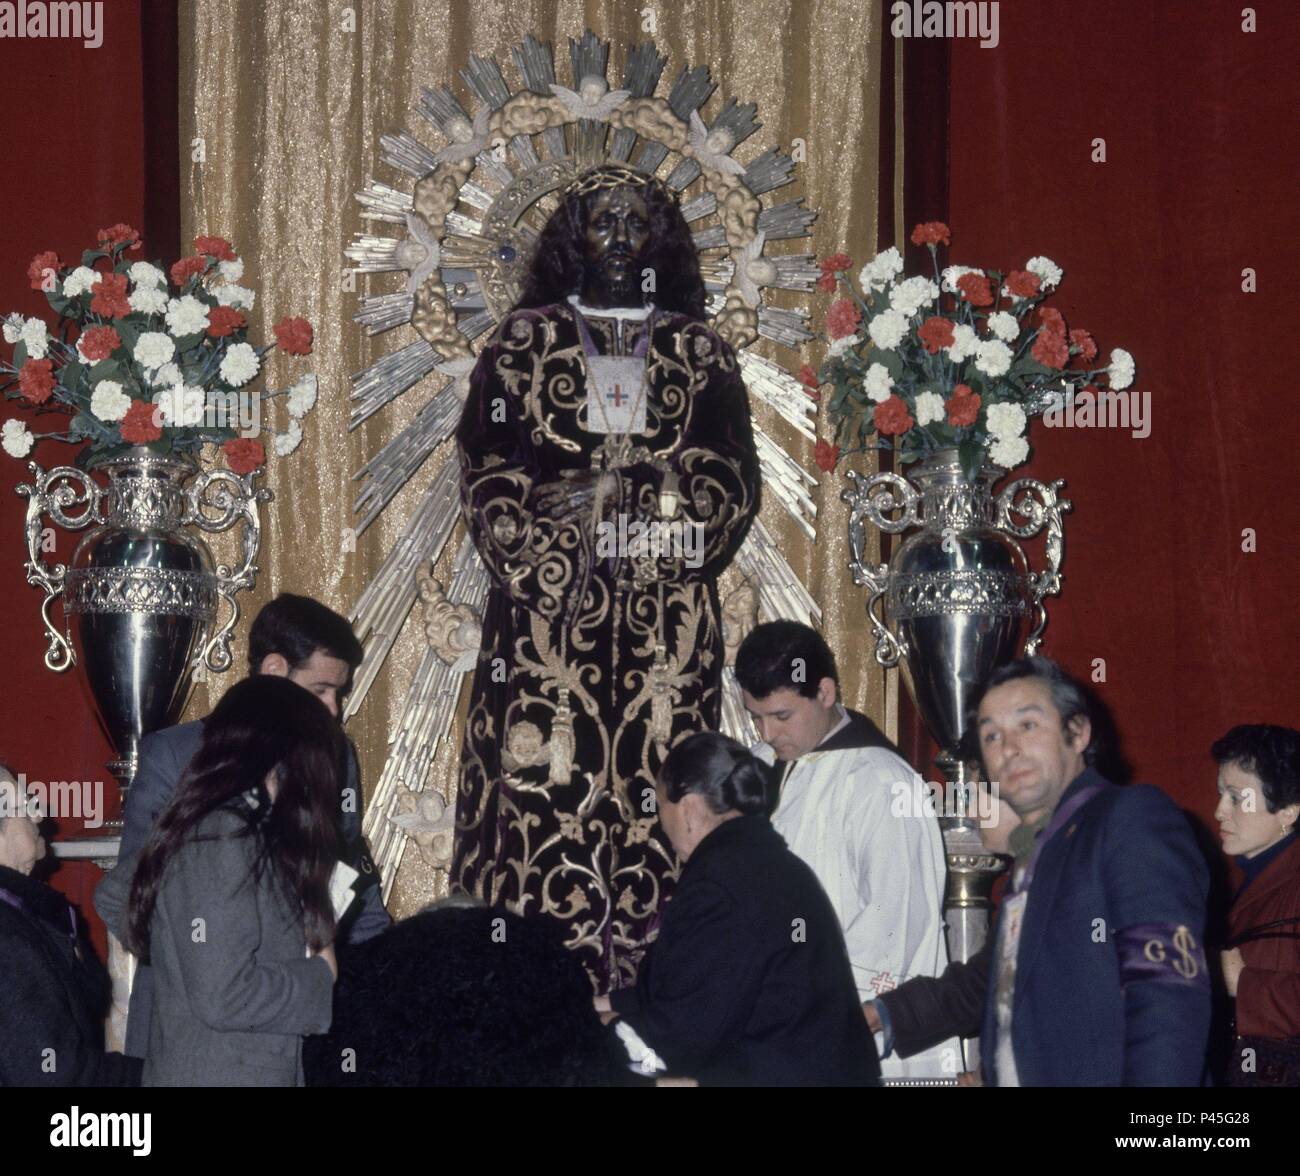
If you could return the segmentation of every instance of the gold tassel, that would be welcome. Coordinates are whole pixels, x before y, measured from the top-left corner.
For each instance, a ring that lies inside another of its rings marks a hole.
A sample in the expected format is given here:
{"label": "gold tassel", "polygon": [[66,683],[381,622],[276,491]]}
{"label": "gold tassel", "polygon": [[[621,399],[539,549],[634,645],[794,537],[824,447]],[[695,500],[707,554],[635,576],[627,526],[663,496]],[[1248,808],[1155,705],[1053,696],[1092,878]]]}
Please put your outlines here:
{"label": "gold tassel", "polygon": [[574,743],[573,716],[569,704],[569,689],[561,687],[559,691],[559,700],[552,727],[550,745],[550,763],[548,779],[550,784],[561,784],[568,783],[572,775],[574,760]]}

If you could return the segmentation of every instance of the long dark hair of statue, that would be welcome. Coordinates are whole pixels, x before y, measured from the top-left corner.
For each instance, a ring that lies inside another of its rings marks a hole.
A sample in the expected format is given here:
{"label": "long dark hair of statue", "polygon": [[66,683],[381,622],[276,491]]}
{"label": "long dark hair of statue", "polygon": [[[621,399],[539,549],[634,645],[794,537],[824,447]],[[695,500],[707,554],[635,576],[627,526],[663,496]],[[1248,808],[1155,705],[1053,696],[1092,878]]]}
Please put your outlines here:
{"label": "long dark hair of statue", "polygon": [[[228,690],[204,724],[202,744],[187,769],[170,804],[163,810],[143,851],[132,885],[126,947],[143,959],[148,959],[151,921],[169,862],[209,813],[231,804],[251,788],[258,794],[259,807],[251,812],[242,804],[233,808],[245,821],[244,835],[255,838],[254,879],[269,871],[295,906],[301,906],[307,943],[314,952],[334,940],[334,918],[328,885],[340,851],[338,828],[339,772],[346,753],[341,732],[322,702],[285,677],[253,675]],[[263,781],[272,770],[278,770],[278,792],[273,804]],[[225,885],[245,884],[253,880],[222,879]]]}
{"label": "long dark hair of statue", "polygon": [[[644,265],[654,270],[656,289],[648,296],[657,307],[702,321],[706,318],[704,286],[691,233],[678,205],[660,185],[654,183],[635,189],[644,197],[650,217],[650,251]],[[514,309],[538,307],[563,302],[569,294],[581,292],[583,277],[583,247],[590,209],[600,192],[569,195],[550,218],[538,239],[535,255],[520,298]]]}

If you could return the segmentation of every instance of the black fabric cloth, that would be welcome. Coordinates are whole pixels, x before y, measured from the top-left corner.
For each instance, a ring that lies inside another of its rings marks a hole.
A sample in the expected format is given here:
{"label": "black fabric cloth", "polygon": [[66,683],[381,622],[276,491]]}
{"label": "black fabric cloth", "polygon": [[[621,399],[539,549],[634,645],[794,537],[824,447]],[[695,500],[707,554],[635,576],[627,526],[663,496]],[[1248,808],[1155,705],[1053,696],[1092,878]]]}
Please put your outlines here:
{"label": "black fabric cloth", "polygon": [[981,1032],[992,957],[992,938],[967,962],[953,961],[939,977],[916,976],[895,989],[881,994],[876,1000],[887,1008],[893,1033],[894,1052],[905,1058],[937,1045],[951,1037],[978,1037]]}
{"label": "black fabric cloth", "polygon": [[67,900],[50,886],[0,865],[0,1086],[103,1087],[139,1086],[141,1061],[103,1050],[102,1019],[108,1006],[108,977],[77,929],[81,926]]}
{"label": "black fabric cloth", "polygon": [[791,852],[764,816],[752,815],[725,820],[700,843],[683,868],[674,896],[667,905],[659,936],[647,954],[636,986],[611,993],[611,1005],[666,1062],[672,1074],[696,1078],[704,1085],[877,1085],[880,1065],[857,995],[842,934],[830,903],[811,868]]}

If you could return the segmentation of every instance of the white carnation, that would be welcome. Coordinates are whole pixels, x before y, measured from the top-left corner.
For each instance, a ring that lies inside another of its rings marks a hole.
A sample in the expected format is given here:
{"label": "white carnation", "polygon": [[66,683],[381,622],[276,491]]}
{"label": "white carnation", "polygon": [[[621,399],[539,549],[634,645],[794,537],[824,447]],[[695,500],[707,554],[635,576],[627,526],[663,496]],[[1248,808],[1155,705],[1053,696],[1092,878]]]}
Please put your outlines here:
{"label": "white carnation", "polygon": [[1133,382],[1135,375],[1135,362],[1131,354],[1124,350],[1116,348],[1112,350],[1110,358],[1109,375],[1109,384],[1112,389],[1121,390],[1128,388]]}
{"label": "white carnation", "polygon": [[989,329],[996,338],[1006,343],[1012,343],[1019,335],[1019,325],[1014,315],[1004,311],[999,311],[989,316],[987,321]]}
{"label": "white carnation", "polygon": [[945,402],[941,396],[931,391],[927,391],[919,394],[916,398],[916,423],[921,426],[942,422],[945,416]]}
{"label": "white carnation", "polygon": [[235,307],[241,309],[252,310],[255,299],[255,291],[234,283],[215,287],[212,292],[221,305]]}
{"label": "white carnation", "polygon": [[19,312],[13,312],[3,319],[3,336],[6,343],[15,344],[21,339],[25,319]]}
{"label": "white carnation", "polygon": [[83,265],[76,268],[63,279],[62,292],[67,297],[73,297],[78,296],[90,290],[94,283],[98,281],[101,275],[93,269]]}
{"label": "white carnation", "polygon": [[114,422],[122,420],[131,406],[131,397],[124,392],[122,384],[112,380],[102,380],[95,385],[90,407],[93,415],[103,421]]}
{"label": "white carnation", "polygon": [[128,277],[133,284],[142,288],[166,287],[167,279],[162,270],[148,262],[139,261],[132,264],[128,270]]}
{"label": "white carnation", "polygon": [[26,318],[21,329],[21,341],[26,345],[28,358],[41,359],[47,357],[49,337],[45,321],[37,317]]}
{"label": "white carnation", "polygon": [[260,361],[253,347],[246,343],[237,343],[229,348],[221,363],[219,371],[223,380],[232,387],[239,387],[251,380],[259,371]]}
{"label": "white carnation", "polygon": [[163,424],[169,427],[191,427],[203,424],[205,401],[203,388],[182,385],[178,385],[157,394],[154,398],[154,403],[158,406]]}
{"label": "white carnation", "polygon": [[151,381],[152,387],[170,387],[183,382],[182,374],[178,365],[172,361],[161,366],[154,375]]}
{"label": "white carnation", "polygon": [[893,379],[884,365],[873,363],[868,369],[863,381],[866,392],[869,398],[876,403],[882,403],[889,398],[894,387]]}
{"label": "white carnation", "polygon": [[891,247],[879,254],[863,267],[859,274],[859,283],[864,290],[876,291],[887,286],[894,276],[901,273],[903,269],[903,258],[896,247]]}
{"label": "white carnation", "polygon": [[1026,264],[1025,269],[1039,278],[1042,288],[1058,286],[1063,275],[1061,268],[1045,256],[1038,256],[1030,259]]}
{"label": "white carnation", "polygon": [[315,405],[318,393],[318,384],[316,375],[308,374],[300,378],[289,388],[287,405],[290,416],[296,419],[302,419]]}
{"label": "white carnation", "polygon": [[206,331],[209,324],[208,306],[190,294],[170,300],[167,305],[166,321],[170,332],[178,338]]}
{"label": "white carnation", "polygon": [[1023,436],[996,438],[988,451],[991,463],[1004,469],[1014,468],[1026,460],[1029,450],[1028,442]]}
{"label": "white carnation", "polygon": [[155,315],[163,313],[168,306],[169,300],[166,290],[161,288],[141,287],[132,292],[127,298],[133,311],[149,315]]}
{"label": "white carnation", "polygon": [[171,336],[162,332],[145,332],[140,335],[133,350],[133,358],[146,370],[156,369],[171,361],[175,354],[175,345]]}
{"label": "white carnation", "polygon": [[941,279],[942,290],[954,294],[958,293],[957,282],[964,274],[983,274],[984,270],[974,267],[956,265],[945,268],[942,272]]}
{"label": "white carnation", "polygon": [[29,454],[34,445],[35,438],[22,420],[12,417],[4,422],[0,443],[6,453],[15,458],[23,458]]}
{"label": "white carnation", "polygon": [[958,324],[953,327],[954,342],[946,349],[949,357],[953,362],[959,363],[976,353],[981,341],[973,327],[965,324]]}
{"label": "white carnation", "polygon": [[296,420],[291,420],[285,432],[277,434],[274,441],[274,450],[277,456],[283,457],[294,451],[301,442],[303,433],[301,424]]}
{"label": "white carnation", "polygon": [[975,367],[982,373],[991,377],[1001,376],[1009,371],[1013,357],[1013,352],[1006,344],[998,340],[989,340],[978,343],[975,352]]}
{"label": "white carnation", "polygon": [[892,309],[875,316],[871,321],[868,328],[870,337],[875,345],[886,350],[896,348],[908,331],[908,320],[904,315]]}
{"label": "white carnation", "polygon": [[920,276],[907,279],[894,288],[890,301],[890,309],[898,311],[909,318],[919,312],[922,308],[931,304],[939,295],[939,288],[932,280]]}
{"label": "white carnation", "polygon": [[836,357],[856,346],[861,340],[859,335],[854,334],[834,339],[829,345],[827,354],[828,358]]}
{"label": "white carnation", "polygon": [[1024,432],[1027,422],[1026,414],[1019,405],[1008,403],[999,403],[988,407],[986,411],[987,430],[998,440],[1009,440],[1019,438]]}
{"label": "white carnation", "polygon": [[218,268],[221,275],[226,282],[235,283],[239,282],[244,272],[244,264],[243,259],[238,257],[233,260],[220,262]]}

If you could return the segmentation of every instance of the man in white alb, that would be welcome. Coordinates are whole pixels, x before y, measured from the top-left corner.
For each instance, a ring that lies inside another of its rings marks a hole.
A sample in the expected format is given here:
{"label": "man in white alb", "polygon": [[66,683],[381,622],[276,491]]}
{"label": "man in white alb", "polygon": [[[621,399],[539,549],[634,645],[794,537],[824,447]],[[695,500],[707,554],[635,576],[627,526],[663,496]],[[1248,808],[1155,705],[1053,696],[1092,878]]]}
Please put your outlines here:
{"label": "man in white alb", "polygon": [[[834,655],[812,628],[789,620],[757,625],[740,647],[734,665],[746,706],[763,741],[751,750],[773,768],[772,822],[794,852],[813,868],[839,916],[861,1001],[867,1002],[914,976],[938,976],[948,964],[942,910],[947,867],[940,830],[924,783],[870,719],[839,704]],[[955,1037],[905,1059],[892,1056],[881,1060],[882,1077],[890,1079],[954,1077],[962,1068],[958,1041]]]}

